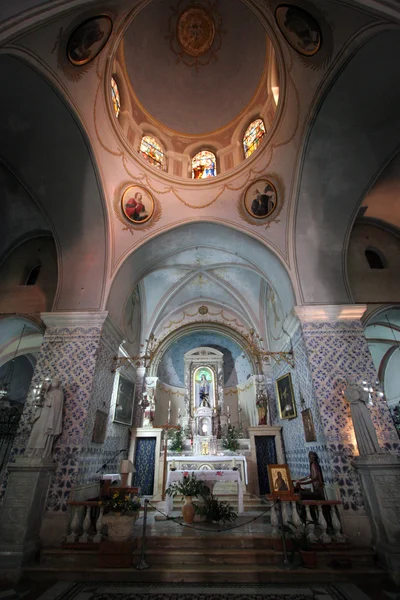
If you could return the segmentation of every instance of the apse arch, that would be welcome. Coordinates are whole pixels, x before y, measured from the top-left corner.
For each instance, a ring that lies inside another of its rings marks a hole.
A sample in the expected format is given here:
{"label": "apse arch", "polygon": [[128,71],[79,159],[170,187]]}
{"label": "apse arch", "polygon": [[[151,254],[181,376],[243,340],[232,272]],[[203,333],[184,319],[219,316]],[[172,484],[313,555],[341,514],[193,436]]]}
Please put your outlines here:
{"label": "apse arch", "polygon": [[98,170],[88,137],[72,105],[53,84],[50,78],[32,64],[31,60],[21,52],[15,53],[8,48],[0,53],[0,75],[4,81],[13,81],[13,94],[1,94],[0,102],[0,134],[2,141],[2,155],[5,163],[9,165],[37,203],[49,223],[57,244],[59,267],[59,279],[54,306],[55,310],[94,310],[102,308],[107,262],[107,223],[105,203]]}
{"label": "apse arch", "polygon": [[[309,129],[300,164],[301,170],[298,186],[294,218],[295,224],[294,232],[296,272],[303,303],[347,303],[352,300],[346,277],[345,256],[348,237],[360,203],[371,184],[397,150],[400,131],[400,116],[398,110],[400,98],[400,80],[393,81],[391,73],[395,72],[397,51],[400,43],[400,29],[394,28],[381,30],[360,44],[342,66],[329,89],[324,91]],[[374,78],[371,86],[371,72]],[[390,87],[390,94],[384,92]]]}

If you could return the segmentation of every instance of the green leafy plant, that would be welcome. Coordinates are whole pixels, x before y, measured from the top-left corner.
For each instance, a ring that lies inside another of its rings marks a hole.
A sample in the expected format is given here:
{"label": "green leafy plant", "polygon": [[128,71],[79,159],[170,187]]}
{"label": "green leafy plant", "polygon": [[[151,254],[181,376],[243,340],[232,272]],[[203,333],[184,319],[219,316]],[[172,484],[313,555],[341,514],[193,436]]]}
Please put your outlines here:
{"label": "green leafy plant", "polygon": [[125,492],[119,491],[114,493],[112,497],[102,501],[101,503],[104,507],[104,513],[117,512],[123,514],[139,511],[141,506],[141,500],[138,496],[133,497]]}
{"label": "green leafy plant", "polygon": [[224,433],[222,440],[222,444],[223,448],[234,452],[238,450],[240,446],[238,439],[238,433],[233,425],[228,425]]}
{"label": "green leafy plant", "polygon": [[171,441],[168,447],[169,451],[174,452],[182,452],[184,444],[185,437],[184,433],[182,429],[177,429],[179,430],[170,430],[170,432],[169,437]]}
{"label": "green leafy plant", "polygon": [[180,495],[194,497],[198,497],[206,499],[210,494],[210,490],[205,483],[197,478],[193,472],[190,476],[188,472],[184,472],[183,480],[172,483],[166,490],[166,494],[173,497]]}
{"label": "green leafy plant", "polygon": [[288,525],[284,525],[284,532],[290,534],[294,547],[299,550],[306,551],[311,551],[311,543],[308,538],[309,531],[308,530],[310,526],[314,526],[313,521],[302,521],[298,528],[292,521],[288,521]]}
{"label": "green leafy plant", "polygon": [[231,504],[227,502],[223,501],[219,501],[216,497],[211,494],[205,500],[205,505],[196,507],[196,512],[201,515],[212,521],[222,521],[225,523],[235,521],[237,515],[234,510]]}

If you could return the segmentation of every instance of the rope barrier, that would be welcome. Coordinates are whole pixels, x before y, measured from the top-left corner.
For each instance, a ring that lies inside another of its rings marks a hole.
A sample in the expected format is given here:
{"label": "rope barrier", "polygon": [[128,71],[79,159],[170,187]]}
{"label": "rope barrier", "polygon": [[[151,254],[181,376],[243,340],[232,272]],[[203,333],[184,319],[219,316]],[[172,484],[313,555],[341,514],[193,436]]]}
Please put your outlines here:
{"label": "rope barrier", "polygon": [[164,513],[155,506],[149,502],[149,506],[150,506],[166,518],[166,520],[175,522],[177,524],[182,527],[186,527],[186,528],[209,533],[221,532],[230,531],[244,526],[258,519],[262,516],[269,512],[273,507],[277,505],[277,502],[275,502],[264,511],[255,517],[249,520],[244,523],[230,527],[215,529],[208,529],[196,527],[189,524],[183,523],[179,521],[175,518],[171,517]]}

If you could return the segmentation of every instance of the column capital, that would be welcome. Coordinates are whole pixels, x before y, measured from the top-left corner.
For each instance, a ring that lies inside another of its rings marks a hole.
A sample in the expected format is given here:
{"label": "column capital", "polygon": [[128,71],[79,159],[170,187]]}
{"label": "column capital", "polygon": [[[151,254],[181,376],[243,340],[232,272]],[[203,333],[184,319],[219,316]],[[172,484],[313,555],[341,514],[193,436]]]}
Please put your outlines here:
{"label": "column capital", "polygon": [[53,312],[41,313],[41,317],[47,328],[48,327],[54,328],[95,327],[102,327],[108,315],[108,311],[88,311],[86,312]]}
{"label": "column capital", "polygon": [[301,322],[326,321],[359,321],[367,308],[367,304],[347,304],[345,305],[315,305],[295,306],[294,311],[298,318]]}

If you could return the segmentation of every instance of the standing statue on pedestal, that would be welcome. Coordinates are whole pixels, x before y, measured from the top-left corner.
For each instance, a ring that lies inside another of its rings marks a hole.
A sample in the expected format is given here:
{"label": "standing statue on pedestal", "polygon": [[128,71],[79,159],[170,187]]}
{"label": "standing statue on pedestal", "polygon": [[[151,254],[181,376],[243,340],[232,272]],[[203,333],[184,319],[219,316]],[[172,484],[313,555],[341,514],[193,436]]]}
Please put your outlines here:
{"label": "standing statue on pedestal", "polygon": [[44,395],[44,400],[42,406],[37,406],[32,430],[28,441],[26,455],[44,458],[51,457],[55,438],[61,434],[62,430],[62,418],[64,398],[64,394],[59,379],[55,378],[48,388]]}
{"label": "standing statue on pedestal", "polygon": [[350,404],[351,414],[357,443],[360,456],[381,453],[383,452],[379,445],[376,433],[367,404],[369,400],[369,394],[359,385],[350,376],[346,381],[346,388],[343,393],[346,399]]}

